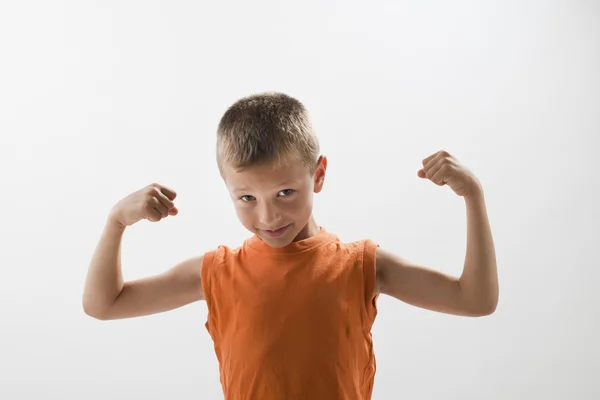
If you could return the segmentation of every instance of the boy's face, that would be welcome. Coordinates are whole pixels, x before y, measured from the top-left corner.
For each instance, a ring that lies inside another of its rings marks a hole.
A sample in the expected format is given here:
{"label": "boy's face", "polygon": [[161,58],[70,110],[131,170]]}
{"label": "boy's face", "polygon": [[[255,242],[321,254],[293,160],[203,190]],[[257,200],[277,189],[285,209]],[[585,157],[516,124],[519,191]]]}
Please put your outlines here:
{"label": "boy's face", "polygon": [[302,164],[292,159],[279,168],[274,168],[269,165],[252,167],[240,172],[236,171],[227,165],[223,165],[223,176],[239,219],[245,228],[257,235],[269,245],[276,248],[285,247],[293,241],[302,239],[307,236],[307,225],[312,218],[313,194],[321,191],[323,184],[328,159],[322,156],[319,160],[316,172],[313,174]]}

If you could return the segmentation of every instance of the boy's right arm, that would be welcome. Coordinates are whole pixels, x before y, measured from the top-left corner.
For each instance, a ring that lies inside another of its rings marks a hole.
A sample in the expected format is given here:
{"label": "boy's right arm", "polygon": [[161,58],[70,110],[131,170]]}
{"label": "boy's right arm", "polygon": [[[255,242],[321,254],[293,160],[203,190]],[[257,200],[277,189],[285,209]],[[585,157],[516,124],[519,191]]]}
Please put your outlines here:
{"label": "boy's right arm", "polygon": [[88,269],[83,296],[83,307],[86,314],[100,320],[130,318],[159,313],[181,307],[187,304],[203,299],[201,280],[202,256],[194,257],[179,263],[161,274],[141,279],[125,282],[123,281],[120,255],[122,239],[126,227],[142,219],[147,219],[155,222],[170,215],[177,215],[177,210],[172,202],[176,195],[173,191],[158,185],[151,185],[130,195],[117,204],[111,212]]}

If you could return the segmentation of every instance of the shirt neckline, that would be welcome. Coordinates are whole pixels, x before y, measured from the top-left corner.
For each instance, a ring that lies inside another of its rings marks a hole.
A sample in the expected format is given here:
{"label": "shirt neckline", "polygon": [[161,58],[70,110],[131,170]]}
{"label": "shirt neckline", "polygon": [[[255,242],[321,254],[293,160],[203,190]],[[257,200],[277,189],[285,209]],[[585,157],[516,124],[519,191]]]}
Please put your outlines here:
{"label": "shirt neckline", "polygon": [[316,235],[297,241],[295,241],[282,248],[276,248],[272,247],[265,242],[256,234],[244,242],[246,246],[260,252],[274,254],[295,254],[310,250],[324,244],[336,239],[337,237],[319,225],[319,231]]}

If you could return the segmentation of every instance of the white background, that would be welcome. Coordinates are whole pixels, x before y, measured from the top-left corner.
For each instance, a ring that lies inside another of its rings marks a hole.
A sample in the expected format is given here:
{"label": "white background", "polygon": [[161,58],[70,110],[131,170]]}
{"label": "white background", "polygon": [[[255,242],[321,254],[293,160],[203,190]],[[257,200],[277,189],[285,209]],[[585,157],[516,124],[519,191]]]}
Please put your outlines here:
{"label": "white background", "polygon": [[282,91],[300,99],[309,108],[330,167],[324,191],[316,197],[316,221],[346,241],[370,237],[389,250],[447,273],[460,274],[464,262],[466,233],[464,201],[447,189],[416,177],[421,160],[437,150],[447,149],[477,174],[484,186],[496,246],[502,292],[497,312],[490,317],[471,319],[431,313],[382,296],[374,334],[378,365],[373,399],[599,399],[600,393],[599,262],[593,246],[599,243],[598,134],[600,127],[600,5],[594,1],[295,1],[234,1],[215,2],[177,1],[2,1],[0,8],[0,170],[2,186],[0,232],[0,399],[222,399],[213,347],[205,328],[206,306],[201,302],[162,315],[104,323],[85,316],[80,301],[87,267],[111,206],[125,195],[157,180],[177,190],[180,215],[156,224],[143,222],[126,231],[122,256],[126,280],[162,272],[175,263],[223,244],[235,246],[248,236],[237,220],[216,168],[214,152],[216,124],[227,107],[243,95],[270,90]]}

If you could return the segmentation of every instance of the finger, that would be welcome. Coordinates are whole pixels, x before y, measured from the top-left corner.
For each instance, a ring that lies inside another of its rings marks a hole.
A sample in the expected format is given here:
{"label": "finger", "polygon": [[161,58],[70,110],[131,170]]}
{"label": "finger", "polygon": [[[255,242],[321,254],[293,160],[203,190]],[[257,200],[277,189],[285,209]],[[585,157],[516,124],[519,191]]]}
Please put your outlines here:
{"label": "finger", "polygon": [[174,203],[160,190],[157,190],[156,195],[157,200],[165,207],[169,210],[175,207]]}
{"label": "finger", "polygon": [[439,186],[442,186],[446,184],[446,179],[447,179],[446,175],[447,169],[443,165],[439,167],[436,164],[436,171],[432,176],[430,179],[432,182]]}
{"label": "finger", "polygon": [[162,218],[166,218],[168,215],[168,208],[160,202],[158,198],[154,197],[154,202],[152,205],[154,209],[158,211],[161,217]]}
{"label": "finger", "polygon": [[438,156],[440,155],[438,151],[434,157],[429,157],[424,165],[424,171],[427,173],[433,168],[435,167],[442,157]]}
{"label": "finger", "polygon": [[428,167],[426,169],[426,177],[431,180],[433,180],[433,178],[443,166],[444,164],[444,160],[441,156],[440,158],[432,160],[428,163]]}
{"label": "finger", "polygon": [[152,222],[157,222],[161,220],[162,219],[160,211],[158,211],[155,207],[151,206],[148,206],[147,213],[147,219]]}
{"label": "finger", "polygon": [[422,165],[425,167],[431,160],[435,159],[439,152],[437,152],[433,154],[422,160]]}
{"label": "finger", "polygon": [[163,185],[157,184],[154,185],[161,191],[159,192],[163,193],[169,200],[173,201],[176,197],[177,195],[175,191],[174,190]]}

